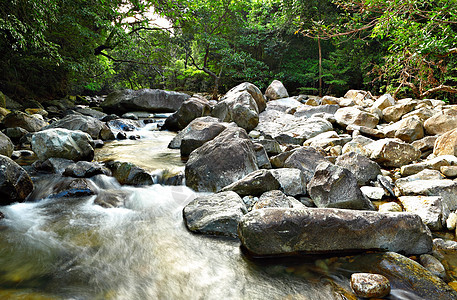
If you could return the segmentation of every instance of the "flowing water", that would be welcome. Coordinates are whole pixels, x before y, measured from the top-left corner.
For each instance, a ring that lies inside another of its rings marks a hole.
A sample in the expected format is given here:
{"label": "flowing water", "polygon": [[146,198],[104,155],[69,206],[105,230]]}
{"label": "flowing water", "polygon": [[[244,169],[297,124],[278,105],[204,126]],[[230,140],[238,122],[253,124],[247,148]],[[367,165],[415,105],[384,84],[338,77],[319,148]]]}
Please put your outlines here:
{"label": "flowing water", "polygon": [[[163,186],[158,184],[141,188],[119,186],[111,177],[99,176],[94,182],[100,189],[121,190],[128,192],[129,196],[123,208],[103,208],[93,203],[95,197],[31,199],[27,202],[0,207],[5,217],[0,223],[0,299],[310,299],[355,299],[350,292],[348,274],[343,270],[331,270],[332,258],[305,258],[291,261],[271,259],[262,261],[249,259],[242,251],[238,240],[197,235],[188,231],[183,223],[182,208],[198,195],[184,186]],[[183,168],[178,152],[166,150],[166,146],[173,135],[165,132],[144,133],[143,140],[115,142],[107,145],[97,154],[98,160],[104,158],[129,160],[151,169],[160,168]],[[410,292],[394,288],[390,299],[419,299]],[[41,184],[48,186],[53,184],[53,180],[44,180]],[[43,188],[37,180],[37,189]]]}

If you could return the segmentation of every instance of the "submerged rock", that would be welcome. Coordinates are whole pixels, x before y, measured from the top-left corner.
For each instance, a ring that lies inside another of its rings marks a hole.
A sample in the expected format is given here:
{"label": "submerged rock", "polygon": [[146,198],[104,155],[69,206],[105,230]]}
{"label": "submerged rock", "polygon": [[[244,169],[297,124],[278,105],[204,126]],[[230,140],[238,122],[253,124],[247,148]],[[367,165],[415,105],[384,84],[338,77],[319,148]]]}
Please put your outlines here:
{"label": "submerged rock", "polygon": [[379,249],[410,254],[423,254],[432,251],[432,238],[430,230],[422,222],[418,215],[407,213],[381,213],[377,212],[322,208],[306,209],[266,208],[258,210],[254,210],[244,216],[239,224],[238,230],[240,239],[244,247],[255,255],[288,255],[302,253],[306,254],[317,253],[342,253],[350,251],[359,251]]}
{"label": "submerged rock", "polygon": [[106,164],[107,168],[109,168],[112,172],[112,176],[116,178],[119,183],[123,185],[132,185],[136,186],[147,185],[152,185],[154,182],[152,176],[148,172],[141,168],[129,162],[111,161]]}
{"label": "submerged rock", "polygon": [[7,205],[17,201],[21,202],[25,200],[29,194],[33,191],[34,186],[32,181],[30,177],[26,171],[11,159],[6,156],[0,155],[0,205]]}
{"label": "submerged rock", "polygon": [[79,161],[79,162],[71,164],[72,165],[67,166],[63,174],[65,176],[85,178],[91,177],[98,174],[102,174],[110,176],[111,175],[111,171],[107,168],[102,165],[102,164],[95,162]]}
{"label": "submerged rock", "polygon": [[237,225],[243,215],[248,212],[243,200],[235,192],[229,191],[219,193],[198,197],[192,201],[183,209],[183,213],[186,225],[189,230],[196,232],[207,234],[223,235],[228,236],[237,237]]}
{"label": "submerged rock", "polygon": [[101,190],[98,194],[94,201],[94,204],[107,208],[123,207],[125,206],[125,202],[129,196],[130,195],[128,192],[121,190]]}

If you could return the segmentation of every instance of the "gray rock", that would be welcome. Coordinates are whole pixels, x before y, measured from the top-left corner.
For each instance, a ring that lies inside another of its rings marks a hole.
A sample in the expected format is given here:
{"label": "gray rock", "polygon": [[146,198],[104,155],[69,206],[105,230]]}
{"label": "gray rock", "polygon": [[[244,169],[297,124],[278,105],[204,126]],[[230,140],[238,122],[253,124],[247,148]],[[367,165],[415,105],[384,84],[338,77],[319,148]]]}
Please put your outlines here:
{"label": "gray rock", "polygon": [[375,162],[363,155],[359,154],[355,152],[350,152],[342,155],[337,158],[335,163],[336,165],[347,169],[352,172],[355,176],[357,180],[357,184],[361,186],[365,185],[371,181],[376,180],[377,176],[381,174],[381,169],[379,165]]}
{"label": "gray rock", "polygon": [[339,109],[335,114],[335,118],[338,124],[345,127],[349,125],[355,125],[364,126],[370,128],[375,128],[379,121],[379,117],[374,114],[360,110],[355,107],[344,107]]}
{"label": "gray rock", "polygon": [[307,183],[305,178],[300,170],[295,168],[279,168],[270,170],[271,173],[276,179],[279,183],[281,191],[285,194],[289,196],[293,196],[304,195],[306,194],[306,185]]}
{"label": "gray rock", "polygon": [[301,102],[297,101],[294,97],[290,97],[288,98],[284,98],[276,100],[271,100],[267,102],[267,107],[266,111],[270,110],[277,111],[285,113],[289,111],[297,111],[299,108],[304,106]]}
{"label": "gray rock", "polygon": [[280,186],[278,181],[272,174],[269,170],[260,169],[249,174],[245,177],[223,188],[221,191],[233,191],[242,197],[250,195],[253,196],[259,196],[264,193],[268,191],[274,190],[278,190]]}
{"label": "gray rock", "polygon": [[49,158],[44,161],[36,161],[33,165],[33,166],[36,170],[49,173],[60,174],[61,176],[67,167],[75,163],[74,162],[74,161],[69,159],[61,158]]}
{"label": "gray rock", "polygon": [[190,155],[185,168],[186,185],[198,191],[210,191],[214,192],[244,177],[250,173],[258,169],[254,147],[252,142],[244,129],[236,127],[229,127],[212,140],[193,151]]}
{"label": "gray rock", "polygon": [[117,119],[109,120],[107,123],[108,127],[112,130],[116,132],[117,131],[133,131],[138,129],[142,127],[142,126],[139,121],[135,120],[128,119],[116,118]]}
{"label": "gray rock", "polygon": [[404,196],[398,198],[405,210],[405,211],[409,212],[414,213],[420,216],[422,220],[430,229],[435,231],[442,230],[449,215],[450,211],[445,201],[439,196]]}
{"label": "gray rock", "polygon": [[94,156],[94,144],[92,139],[89,134],[81,131],[73,131],[60,128],[48,129],[33,134],[31,143],[32,149],[37,155],[40,160],[45,160],[52,157],[67,158],[75,161],[82,160],[86,160],[91,161]]}
{"label": "gray rock", "polygon": [[443,265],[438,259],[433,256],[429,254],[422,254],[420,257],[420,264],[426,269],[436,276],[442,279],[446,279],[446,271]]}
{"label": "gray rock", "polygon": [[229,97],[234,94],[244,91],[248,92],[254,99],[257,105],[259,113],[264,111],[266,107],[266,100],[264,96],[258,87],[253,84],[248,82],[244,82],[234,87],[228,91],[224,97],[224,98]]}
{"label": "gray rock", "polygon": [[182,103],[181,107],[172,115],[166,119],[164,124],[164,128],[176,131],[184,129],[191,121],[197,118],[210,115],[211,113],[211,107],[209,101],[202,97],[193,96]]}
{"label": "gray rock", "polygon": [[266,151],[262,145],[258,143],[255,143],[253,144],[256,157],[257,164],[259,168],[264,169],[271,169],[272,167],[267,154]]}
{"label": "gray rock", "polygon": [[123,185],[132,185],[134,186],[151,185],[154,183],[152,176],[148,172],[141,168],[129,162],[111,161],[106,164],[106,167],[112,171],[112,176],[116,178],[119,183]]}
{"label": "gray rock", "polygon": [[273,81],[268,87],[265,92],[265,95],[268,100],[275,100],[289,97],[288,93],[282,82],[281,82],[277,80],[273,80]]}
{"label": "gray rock", "polygon": [[225,96],[221,101],[217,103],[212,112],[212,116],[217,117],[220,121],[227,122],[234,122],[240,127],[247,131],[251,131],[253,129],[258,125],[259,121],[259,110],[255,100],[249,92],[245,91],[241,91],[236,93],[231,93]]}
{"label": "gray rock", "polygon": [[363,196],[363,194],[357,184],[357,179],[349,170],[332,164],[328,162],[322,162],[317,167],[313,177],[307,186],[308,192],[311,198],[317,207],[324,208],[338,208],[357,209],[374,210],[373,204]]}
{"label": "gray rock", "polygon": [[301,147],[291,152],[287,158],[284,162],[283,167],[288,168],[295,168],[300,170],[305,178],[306,182],[309,182],[313,176],[316,168],[321,162],[329,162],[319,151],[314,148],[310,147]]}
{"label": "gray rock", "polygon": [[82,107],[78,106],[74,108],[74,111],[80,114],[92,117],[100,120],[107,116],[107,114],[97,110],[86,107]]}
{"label": "gray rock", "polygon": [[193,151],[208,141],[212,140],[228,127],[225,123],[201,122],[197,119],[191,122],[193,123],[189,124],[189,128],[186,128],[185,133],[182,137],[180,150],[181,156],[187,157]]}
{"label": "gray rock", "polygon": [[444,204],[449,210],[453,211],[457,209],[457,182],[451,181],[453,180],[444,179],[442,180],[418,180],[406,182],[402,182],[396,181],[396,187],[399,189],[400,195],[407,196],[415,196],[419,195],[426,196],[440,196]]}
{"label": "gray rock", "polygon": [[28,131],[20,127],[13,127],[11,128],[7,128],[4,130],[4,134],[10,138],[13,143],[19,143],[19,142],[21,139],[22,138],[29,133]]}
{"label": "gray rock", "polygon": [[239,224],[238,231],[241,242],[246,249],[255,255],[261,256],[321,253],[342,253],[350,251],[355,251],[379,249],[410,254],[423,254],[432,251],[432,238],[430,230],[422,222],[418,215],[407,213],[381,213],[377,212],[322,208],[306,209],[266,208],[258,210],[254,210],[243,216]]}
{"label": "gray rock", "polygon": [[383,188],[379,187],[365,186],[363,186],[360,188],[362,192],[368,199],[373,200],[381,200],[385,194],[385,192]]}
{"label": "gray rock", "polygon": [[418,159],[420,156],[420,152],[411,145],[396,139],[382,139],[367,145],[371,152],[370,158],[377,162],[382,166],[387,167],[400,167],[413,161]]}
{"label": "gray rock", "polygon": [[6,135],[1,132],[0,133],[0,155],[11,157],[13,153],[14,149],[14,146],[10,138]]}
{"label": "gray rock", "polygon": [[48,123],[34,115],[29,115],[25,113],[19,111],[15,111],[7,115],[2,119],[2,123],[8,128],[20,127],[30,132],[36,132],[40,130],[48,124]]}
{"label": "gray rock", "polygon": [[330,105],[310,106],[308,105],[297,108],[295,113],[294,114],[295,117],[305,117],[309,118],[317,114],[323,114],[334,115],[339,108],[339,105],[333,104],[334,105]]}
{"label": "gray rock", "polygon": [[282,152],[280,146],[280,145],[276,140],[268,138],[265,138],[261,139],[255,140],[255,142],[261,144],[264,148],[267,154],[267,155],[271,156],[272,155],[277,155],[281,153]]}
{"label": "gray rock", "polygon": [[70,165],[66,167],[63,173],[64,176],[77,177],[82,178],[86,178],[94,176],[98,174],[103,174],[109,176],[111,175],[111,171],[105,167],[101,164],[97,162],[80,161]]}
{"label": "gray rock", "polygon": [[62,128],[72,130],[79,130],[88,133],[93,139],[112,140],[115,138],[113,133],[104,122],[92,117],[78,114],[71,114],[66,116],[62,119],[47,126],[43,129]]}
{"label": "gray rock", "polygon": [[156,89],[149,89],[133,90],[128,89],[116,91],[108,95],[104,102],[100,105],[105,112],[111,113],[122,114],[131,111],[164,112],[173,112],[177,111],[184,101],[191,97],[187,94]]}
{"label": "gray rock", "polygon": [[301,145],[306,140],[314,137],[323,132],[333,130],[332,124],[326,120],[322,118],[316,117],[310,118],[297,118],[292,121],[287,123],[280,131],[272,135],[279,143],[288,144],[297,144]]}
{"label": "gray rock", "polygon": [[262,194],[259,199],[254,205],[253,209],[274,208],[274,207],[293,208],[306,208],[303,204],[294,198],[286,195],[282,192],[278,190],[272,190]]}
{"label": "gray rock", "polygon": [[246,207],[242,199],[234,192],[229,191],[225,192],[198,197],[184,207],[183,212],[185,222],[188,229],[192,231],[207,234],[223,235],[228,236],[237,237],[237,227],[238,223],[242,217],[247,211]]}
{"label": "gray rock", "polygon": [[21,202],[25,200],[29,194],[33,191],[34,187],[33,183],[30,177],[26,171],[11,159],[8,157],[0,154],[0,205],[6,205],[10,204],[14,202]]}
{"label": "gray rock", "polygon": [[373,142],[373,140],[369,138],[361,136],[357,136],[350,141],[345,144],[342,149],[342,153],[344,153],[355,152],[368,157],[371,155],[371,150],[366,147],[368,145]]}

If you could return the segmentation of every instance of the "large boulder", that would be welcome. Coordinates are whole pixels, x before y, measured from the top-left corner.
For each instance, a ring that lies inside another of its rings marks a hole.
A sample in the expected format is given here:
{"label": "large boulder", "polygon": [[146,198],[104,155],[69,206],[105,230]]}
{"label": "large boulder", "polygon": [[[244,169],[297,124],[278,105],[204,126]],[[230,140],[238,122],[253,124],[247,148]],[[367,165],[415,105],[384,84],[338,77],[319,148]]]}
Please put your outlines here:
{"label": "large boulder", "polygon": [[2,120],[2,122],[6,128],[20,127],[30,132],[36,132],[40,130],[49,124],[41,118],[35,115],[29,115],[25,113],[19,111],[15,111],[5,116]]}
{"label": "large boulder", "polygon": [[185,223],[188,229],[192,231],[207,234],[223,235],[228,236],[237,237],[237,226],[243,215],[247,213],[247,209],[243,201],[237,193],[230,191],[224,192],[199,197],[191,201],[189,204],[184,207],[183,212]]}
{"label": "large boulder", "polygon": [[79,114],[70,114],[44,128],[46,129],[57,128],[64,128],[70,130],[79,130],[88,133],[93,139],[112,140],[115,138],[113,133],[105,123],[93,117]]}
{"label": "large boulder", "polygon": [[357,180],[358,185],[362,186],[367,184],[371,181],[376,181],[377,176],[381,174],[381,169],[379,165],[375,162],[363,155],[359,154],[355,152],[350,152],[342,155],[337,158],[335,163],[336,165],[347,169],[353,173]]}
{"label": "large boulder", "polygon": [[307,183],[305,178],[300,170],[295,168],[279,168],[270,170],[271,173],[276,179],[279,183],[280,187],[279,189],[285,194],[289,196],[293,196],[304,195],[306,194],[306,185]]}
{"label": "large boulder", "polygon": [[322,118],[318,117],[314,117],[308,118],[305,117],[301,118],[296,118],[291,122],[286,123],[284,127],[283,127],[272,137],[280,143],[289,144],[297,144],[301,145],[306,140],[314,137],[321,133],[333,130],[332,124],[328,121]]}
{"label": "large boulder", "polygon": [[321,162],[328,162],[328,161],[321,152],[320,152],[314,148],[310,147],[302,147],[298,149],[290,153],[290,154],[284,162],[283,167],[288,168],[295,168],[300,170],[305,178],[306,182],[309,182],[313,176],[316,168]]}
{"label": "large boulder", "polygon": [[212,112],[212,116],[217,117],[220,121],[227,122],[234,122],[240,127],[246,130],[246,131],[250,131],[256,127],[259,122],[259,110],[255,100],[252,96],[248,91],[239,91],[241,92],[227,94],[223,99],[215,105]]}
{"label": "large boulder", "polygon": [[371,153],[370,159],[371,158],[382,166],[387,167],[400,167],[413,161],[417,160],[420,156],[421,152],[409,144],[397,139],[382,139],[367,145]]}
{"label": "large boulder", "polygon": [[268,100],[275,100],[289,97],[288,93],[282,82],[281,82],[277,80],[273,80],[273,81],[268,87],[265,92],[265,96],[266,96]]}
{"label": "large boulder", "polygon": [[81,131],[75,131],[59,128],[54,129],[47,129],[33,134],[31,143],[32,149],[37,155],[40,160],[45,160],[52,157],[65,158],[76,161],[83,160],[91,161],[94,156],[94,143],[89,134]]}
{"label": "large boulder", "polygon": [[307,187],[309,195],[317,207],[328,208],[338,208],[374,210],[373,204],[366,198],[364,196],[357,183],[356,177],[347,169],[332,164],[328,162],[323,162],[318,165],[312,178]]}
{"label": "large boulder", "polygon": [[395,105],[395,101],[393,97],[389,94],[384,94],[375,101],[372,107],[375,108],[382,110],[393,105]]}
{"label": "large boulder", "polygon": [[453,109],[446,109],[437,113],[430,118],[427,119],[424,124],[425,129],[428,135],[439,135],[454,129],[457,127],[457,110]]}
{"label": "large boulder", "polygon": [[112,113],[121,114],[131,111],[164,112],[173,112],[177,111],[184,101],[190,98],[190,96],[186,94],[172,91],[168,91],[156,89],[149,89],[133,90],[128,89],[116,91],[108,95],[106,99],[100,105],[105,112]]}
{"label": "large boulder", "polygon": [[253,84],[248,82],[244,82],[234,87],[230,90],[228,91],[224,97],[225,98],[242,91],[245,91],[249,93],[254,99],[257,105],[259,113],[264,111],[266,107],[266,100],[259,88]]}
{"label": "large boulder", "polygon": [[345,127],[349,125],[355,125],[364,126],[370,128],[375,128],[379,121],[379,117],[377,115],[367,112],[361,110],[355,107],[344,107],[337,110],[335,114],[335,118],[338,124]]}
{"label": "large boulder", "polygon": [[233,191],[242,197],[250,195],[255,196],[259,196],[265,192],[273,190],[278,190],[280,186],[278,181],[269,170],[262,169],[253,172],[249,174],[245,177],[223,188],[222,191]]}
{"label": "large boulder", "polygon": [[209,101],[202,97],[193,96],[182,103],[181,107],[172,115],[165,120],[164,127],[169,130],[179,131],[186,127],[191,121],[197,118],[207,116],[211,114],[211,107]]}
{"label": "large boulder", "polygon": [[402,116],[408,113],[414,109],[417,104],[417,102],[411,101],[408,102],[395,104],[397,105],[390,106],[382,110],[382,112],[383,118],[386,123],[395,122],[396,122],[401,119]]}
{"label": "large boulder", "polygon": [[0,155],[5,155],[3,156],[11,157],[12,154],[14,150],[14,145],[8,136],[7,136],[1,132],[0,133]]}
{"label": "large boulder", "polygon": [[250,173],[258,169],[256,158],[256,154],[253,143],[250,139],[245,130],[237,127],[229,127],[212,140],[193,151],[190,155],[185,168],[186,185],[198,191],[210,191],[214,192],[244,177]]}
{"label": "large boulder", "polygon": [[0,205],[7,205],[17,201],[22,202],[33,190],[34,186],[32,181],[30,177],[26,171],[11,159],[8,157],[0,154]]}
{"label": "large boulder", "polygon": [[440,196],[403,196],[398,198],[405,210],[405,211],[409,212],[414,213],[420,216],[423,222],[432,230],[442,230],[446,225],[446,221],[450,213],[450,211],[445,202]]}
{"label": "large boulder", "polygon": [[405,118],[399,121],[398,127],[395,133],[394,137],[398,138],[408,143],[410,143],[416,140],[422,139],[424,136],[424,130],[422,122],[417,116],[410,116],[412,117]]}
{"label": "large boulder", "polygon": [[306,209],[267,208],[259,210],[254,210],[243,216],[239,224],[238,231],[240,240],[245,248],[254,255],[265,256],[277,255],[337,253],[343,253],[351,251],[372,250],[376,249],[400,252],[407,254],[421,254],[430,252],[432,248],[432,239],[431,232],[418,215],[407,213],[381,213],[377,212],[322,208]]}
{"label": "large boulder", "polygon": [[450,155],[455,156],[457,155],[457,128],[451,130],[444,133],[436,139],[433,150],[433,154],[436,156]]}

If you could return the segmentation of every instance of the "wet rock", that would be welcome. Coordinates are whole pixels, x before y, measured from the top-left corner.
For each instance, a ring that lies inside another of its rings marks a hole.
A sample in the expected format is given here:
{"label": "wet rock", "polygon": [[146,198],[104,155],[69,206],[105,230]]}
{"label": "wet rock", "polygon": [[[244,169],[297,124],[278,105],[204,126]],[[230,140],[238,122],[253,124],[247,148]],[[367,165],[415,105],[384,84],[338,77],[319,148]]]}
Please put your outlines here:
{"label": "wet rock", "polygon": [[109,208],[124,207],[125,203],[128,198],[130,194],[128,192],[120,190],[101,190],[98,194],[94,201],[94,204],[99,205],[105,208]]}
{"label": "wet rock", "polygon": [[422,139],[424,136],[424,130],[422,122],[417,116],[412,116],[399,121],[398,128],[395,132],[394,137],[398,138],[408,143],[410,143],[416,140]]}
{"label": "wet rock", "polygon": [[288,93],[282,82],[281,82],[277,80],[273,80],[273,81],[268,87],[265,92],[265,95],[268,100],[275,100],[289,97]]}
{"label": "wet rock", "polygon": [[389,279],[393,290],[397,288],[406,291],[411,291],[414,296],[410,299],[444,299],[449,300],[457,298],[457,292],[452,290],[446,283],[416,262],[400,254],[392,252],[380,253],[365,254],[349,258],[351,263],[341,265],[341,268],[355,272],[364,272],[380,274]]}
{"label": "wet rock", "polygon": [[193,151],[190,155],[185,168],[186,185],[198,191],[216,191],[244,177],[254,171],[258,169],[254,147],[252,142],[244,129],[236,127],[229,127],[212,140]]}
{"label": "wet rock", "polygon": [[79,161],[79,162],[67,166],[63,174],[65,176],[84,178],[92,177],[98,174],[103,174],[111,177],[111,171],[100,163],[96,162]]}
{"label": "wet rock", "polygon": [[379,116],[360,110],[355,107],[343,107],[338,110],[335,114],[335,118],[338,124],[345,127],[349,125],[355,125],[364,126],[370,128],[375,128],[379,121]]}
{"label": "wet rock", "polygon": [[141,186],[144,185],[152,185],[154,182],[152,176],[148,172],[141,168],[134,165],[134,164],[128,162],[112,161],[106,164],[106,167],[110,169],[113,177],[115,177],[120,184],[125,185]]}
{"label": "wet rock", "polygon": [[286,195],[282,192],[278,190],[272,190],[262,194],[259,199],[254,205],[253,209],[272,208],[276,207],[291,208],[306,208],[303,204],[294,198]]}
{"label": "wet rock", "polygon": [[[58,183],[53,186],[50,193],[48,197],[50,198],[75,197],[89,196],[97,193],[97,188],[90,180],[83,178],[73,178],[63,177]],[[47,197],[45,194],[42,198]]]}
{"label": "wet rock", "polygon": [[254,210],[243,216],[239,224],[238,231],[241,242],[251,254],[262,256],[267,255],[288,255],[300,253],[308,254],[315,253],[342,253],[350,251],[357,251],[379,249],[410,254],[421,254],[430,252],[432,248],[432,239],[430,231],[422,222],[418,215],[407,213],[381,213],[377,212],[322,208],[303,209],[271,208]]}
{"label": "wet rock", "polygon": [[67,158],[75,161],[82,160],[92,161],[94,154],[94,144],[90,135],[81,131],[75,131],[59,128],[54,129],[49,129],[34,133],[31,141],[32,149],[37,155],[40,160],[45,160],[52,157]]}
{"label": "wet rock", "polygon": [[424,124],[425,129],[428,135],[438,135],[443,134],[447,132],[456,128],[457,126],[457,110],[453,109],[445,109],[442,111],[437,113],[432,117],[426,120]]}
{"label": "wet rock", "polygon": [[259,196],[265,192],[279,189],[280,185],[278,181],[272,174],[269,170],[262,169],[253,172],[249,174],[245,177],[223,188],[221,191],[233,191],[242,197],[250,195],[255,196]]}
{"label": "wet rock", "polygon": [[0,154],[0,205],[6,205],[10,204],[14,202],[23,202],[32,191],[34,187],[33,183],[30,177],[26,171],[11,159],[8,157]]}
{"label": "wet rock", "polygon": [[433,154],[436,156],[448,155],[452,155],[456,156],[457,154],[457,129],[454,129],[444,133],[436,139],[435,146],[434,144]]}
{"label": "wet rock", "polygon": [[75,163],[74,162],[74,161],[69,159],[61,158],[49,158],[44,161],[36,161],[33,165],[34,168],[39,171],[50,173],[59,174],[63,174],[63,173],[67,167]]}
{"label": "wet rock", "polygon": [[323,162],[318,165],[316,169],[313,177],[307,186],[308,192],[311,198],[317,207],[326,208],[340,208],[374,210],[373,204],[363,196],[363,194],[357,184],[357,179],[349,170],[332,164],[328,162]]}
{"label": "wet rock", "polygon": [[361,186],[365,185],[371,181],[376,180],[377,176],[381,174],[381,169],[379,165],[375,162],[363,155],[359,154],[355,152],[350,152],[342,155],[337,158],[335,163],[336,165],[347,169],[352,172],[355,176],[357,180],[357,184]]}
{"label": "wet rock", "polygon": [[401,119],[402,116],[408,113],[414,109],[417,104],[416,102],[410,102],[404,103],[400,103],[386,108],[382,110],[383,118],[383,119],[386,123],[395,122],[396,122]]}
{"label": "wet rock", "polygon": [[407,196],[415,196],[419,195],[424,196],[440,196],[444,204],[449,210],[453,211],[457,209],[457,182],[450,180],[445,179],[443,180],[418,180],[407,182],[396,182],[396,187],[399,189],[400,195]]}
{"label": "wet rock", "polygon": [[418,159],[420,156],[420,152],[411,145],[399,140],[393,139],[382,139],[367,145],[371,152],[370,158],[377,162],[382,166],[387,167],[400,167],[413,161]]}
{"label": "wet rock", "polygon": [[414,213],[420,216],[423,222],[432,230],[437,231],[442,229],[445,227],[445,223],[450,213],[450,211],[445,202],[441,197],[437,196],[403,196],[398,198],[404,207],[405,211],[409,212]]}
{"label": "wet rock", "polygon": [[14,146],[10,138],[1,132],[0,133],[0,155],[3,155],[9,157],[13,154],[14,148]]}
{"label": "wet rock", "polygon": [[290,154],[284,162],[283,167],[288,168],[295,168],[300,170],[305,178],[306,182],[309,182],[313,176],[316,168],[321,162],[328,162],[328,161],[321,152],[320,152],[314,148],[310,147],[302,147],[297,149],[290,153]]}
{"label": "wet rock", "polygon": [[305,178],[302,173],[299,169],[291,168],[279,168],[270,170],[271,173],[276,179],[279,183],[280,188],[279,189],[287,195],[290,196],[306,195],[306,185],[307,183]]}
{"label": "wet rock", "polygon": [[190,96],[186,94],[177,92],[154,89],[149,89],[133,90],[128,89],[116,91],[108,95],[104,102],[99,105],[103,108],[104,112],[111,113],[122,114],[131,111],[162,112],[173,112],[177,111],[184,101],[190,98]]}
{"label": "wet rock", "polygon": [[114,131],[127,131],[127,132],[136,130],[142,127],[142,126],[139,121],[129,119],[125,119],[117,118],[107,122],[108,127]]}
{"label": "wet rock", "polygon": [[183,212],[185,223],[188,229],[192,231],[207,234],[223,235],[228,236],[237,237],[237,225],[241,218],[247,211],[245,204],[238,194],[232,191],[223,192],[199,197],[190,202],[187,206],[184,207]]}
{"label": "wet rock", "polygon": [[40,130],[49,124],[43,120],[42,117],[40,118],[35,115],[29,115],[25,113],[19,111],[15,111],[5,116],[2,120],[2,122],[6,128],[20,127],[30,132],[36,132]]}
{"label": "wet rock", "polygon": [[443,265],[438,259],[433,256],[429,254],[422,254],[420,257],[420,264],[434,275],[442,279],[445,279],[446,275],[446,271]]}
{"label": "wet rock", "polygon": [[259,110],[255,100],[249,92],[245,91],[240,92],[227,94],[221,101],[217,103],[212,112],[212,116],[217,117],[220,121],[227,122],[234,122],[240,127],[244,129],[249,132],[257,126],[259,122]]}
{"label": "wet rock", "polygon": [[50,125],[45,127],[45,129],[63,128],[70,130],[79,130],[88,133],[93,139],[112,140],[115,138],[113,133],[104,122],[102,122],[95,118],[88,116],[77,114],[71,114],[66,116],[62,119],[55,122]]}
{"label": "wet rock", "polygon": [[384,276],[379,274],[363,273],[355,273],[351,275],[351,287],[355,293],[358,297],[367,298],[381,298],[385,297],[389,295],[391,289],[389,280]]}
{"label": "wet rock", "polygon": [[182,103],[181,107],[173,114],[165,120],[164,127],[165,129],[177,131],[184,129],[191,121],[197,118],[210,115],[211,113],[211,106],[208,100],[202,97],[193,96]]}

